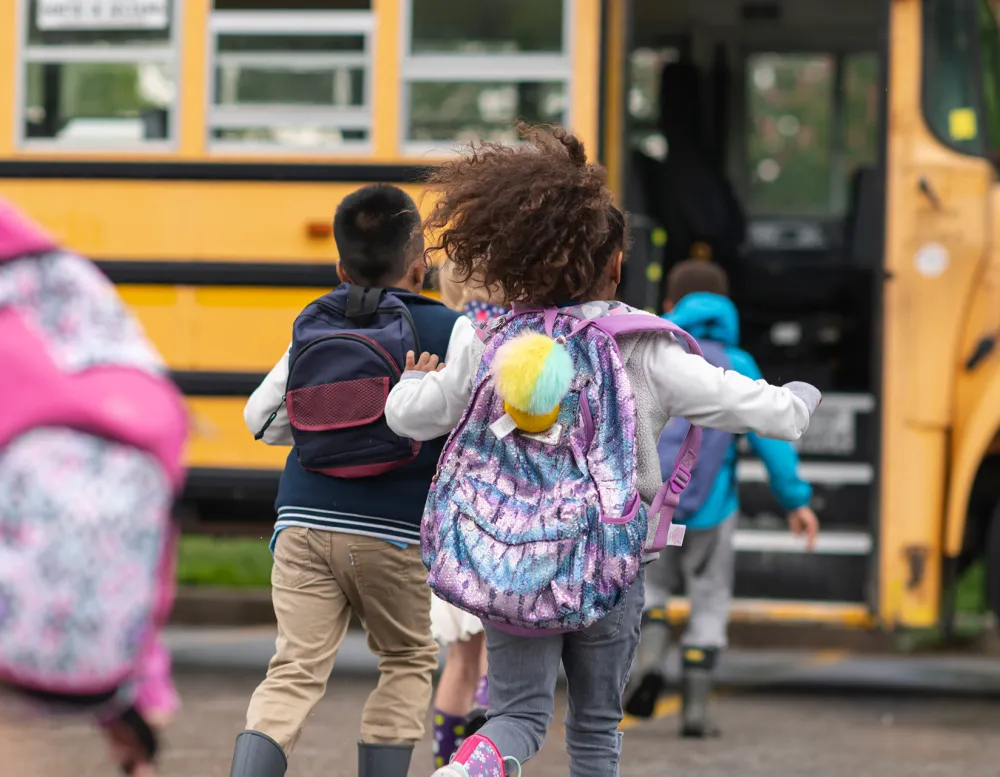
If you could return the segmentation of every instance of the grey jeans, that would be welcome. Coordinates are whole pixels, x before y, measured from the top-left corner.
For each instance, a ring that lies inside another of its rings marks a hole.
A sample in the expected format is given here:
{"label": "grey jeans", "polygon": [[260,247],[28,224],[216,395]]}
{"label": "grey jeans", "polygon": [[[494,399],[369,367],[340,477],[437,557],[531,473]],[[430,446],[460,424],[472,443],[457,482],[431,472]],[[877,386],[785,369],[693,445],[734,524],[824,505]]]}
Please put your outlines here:
{"label": "grey jeans", "polygon": [[638,643],[640,622],[644,599],[644,576],[641,572],[625,598],[613,611],[586,630],[569,634],[538,637],[513,637],[486,624],[490,693],[488,720],[479,733],[493,741],[503,757],[514,757],[522,764],[536,754],[543,744],[553,713],[554,697],[560,661],[564,664],[568,682],[569,709],[565,721],[567,750],[570,760],[570,777],[617,777],[621,743],[618,727],[622,717],[622,695]]}
{"label": "grey jeans", "polygon": [[738,519],[735,514],[711,530],[687,530],[682,547],[667,547],[658,558],[647,566],[645,595],[646,609],[666,607],[671,593],[677,590],[682,578],[690,601],[690,614],[687,628],[681,642],[685,646],[708,648],[725,648],[727,643],[727,629],[732,599],[735,550],[732,541]]}

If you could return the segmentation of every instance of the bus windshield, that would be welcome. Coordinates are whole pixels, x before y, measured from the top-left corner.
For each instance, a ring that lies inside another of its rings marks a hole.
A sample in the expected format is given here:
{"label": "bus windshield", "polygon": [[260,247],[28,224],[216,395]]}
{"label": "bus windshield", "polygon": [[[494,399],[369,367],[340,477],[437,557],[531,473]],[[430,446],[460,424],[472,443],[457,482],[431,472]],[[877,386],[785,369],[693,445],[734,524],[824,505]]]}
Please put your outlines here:
{"label": "bus windshield", "polygon": [[987,134],[986,140],[988,153],[995,162],[1000,162],[1000,29],[997,22],[997,7],[986,0],[979,0],[977,10],[981,51],[981,73],[983,96],[983,108]]}
{"label": "bus windshield", "polygon": [[1000,162],[1000,36],[993,5],[987,0],[924,0],[924,110],[929,127],[946,144],[965,153],[990,157]]}

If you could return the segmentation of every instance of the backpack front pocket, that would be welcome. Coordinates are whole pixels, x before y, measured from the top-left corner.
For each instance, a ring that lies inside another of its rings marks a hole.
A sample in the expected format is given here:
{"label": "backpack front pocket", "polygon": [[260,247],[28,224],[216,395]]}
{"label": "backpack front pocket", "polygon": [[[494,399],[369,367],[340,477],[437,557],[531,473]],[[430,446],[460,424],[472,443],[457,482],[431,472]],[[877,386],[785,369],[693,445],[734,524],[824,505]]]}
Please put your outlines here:
{"label": "backpack front pocket", "polygon": [[583,604],[587,539],[587,506],[583,503],[564,502],[549,509],[526,510],[515,497],[506,497],[494,487],[466,478],[456,490],[448,507],[449,519],[443,523],[439,550],[434,556],[429,578],[431,586],[443,599],[488,619],[540,628],[559,627],[579,613]]}
{"label": "backpack front pocket", "polygon": [[370,377],[360,379],[328,383],[292,390],[287,393],[286,399],[289,421],[295,429],[310,432],[330,431],[367,425],[380,419],[383,415],[390,388],[389,377]]}
{"label": "backpack front pocket", "polygon": [[286,392],[286,407],[299,462],[304,469],[340,478],[358,478],[379,475],[410,463],[420,451],[420,444],[396,435],[385,420],[385,405],[389,394],[400,378],[399,367],[384,347],[372,338],[352,332],[339,332],[316,339],[300,351],[290,365],[290,376]]}

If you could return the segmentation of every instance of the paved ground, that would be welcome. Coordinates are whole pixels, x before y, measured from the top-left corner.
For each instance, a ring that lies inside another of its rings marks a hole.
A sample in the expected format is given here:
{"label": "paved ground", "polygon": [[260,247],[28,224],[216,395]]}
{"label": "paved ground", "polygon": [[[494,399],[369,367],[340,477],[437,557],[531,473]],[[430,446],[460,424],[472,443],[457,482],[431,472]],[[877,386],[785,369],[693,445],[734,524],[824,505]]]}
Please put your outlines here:
{"label": "paved ground", "polygon": [[[937,777],[995,777],[1000,769],[1000,661],[967,658],[905,659],[861,659],[838,653],[732,653],[722,668],[722,687],[715,706],[726,736],[716,741],[691,743],[676,737],[676,698],[662,701],[659,719],[648,722],[627,721],[621,773],[626,777],[775,777]],[[244,707],[270,653],[270,633],[259,630],[224,633],[173,632],[185,710],[171,729],[161,777],[227,777],[233,736],[242,727]],[[326,699],[317,708],[295,754],[289,777],[353,777],[356,773],[355,741],[362,702],[373,681],[372,664],[359,640],[352,637],[345,647]],[[0,725],[0,774],[21,777],[110,777],[115,773],[104,759],[101,745],[85,725],[20,722]],[[526,777],[564,777],[568,774],[560,724],[556,722],[544,751],[524,769]],[[429,774],[429,747],[424,743],[415,754],[411,777]],[[555,718],[560,721],[565,707],[560,693]]]}

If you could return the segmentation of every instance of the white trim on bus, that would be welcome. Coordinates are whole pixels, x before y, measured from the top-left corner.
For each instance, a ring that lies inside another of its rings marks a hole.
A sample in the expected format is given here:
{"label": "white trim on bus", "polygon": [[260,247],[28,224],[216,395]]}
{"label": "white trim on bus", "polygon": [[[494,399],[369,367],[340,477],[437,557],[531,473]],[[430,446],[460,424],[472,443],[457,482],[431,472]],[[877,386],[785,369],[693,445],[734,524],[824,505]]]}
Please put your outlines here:
{"label": "white trim on bus", "polygon": [[457,82],[464,83],[481,81],[490,82],[542,82],[571,81],[573,74],[573,62],[564,55],[544,55],[528,54],[506,55],[478,55],[457,54],[453,55],[424,55],[414,56],[405,63],[405,82]]}
{"label": "white trim on bus", "polygon": [[[835,486],[856,485],[870,485],[874,480],[874,468],[871,464],[863,462],[809,462],[799,462],[798,473],[801,478],[809,483]],[[768,483],[767,472],[763,462],[756,460],[740,460],[737,466],[737,478],[740,483]]]}
{"label": "white trim on bus", "polygon": [[[734,545],[737,551],[751,552],[808,553],[805,540],[794,535],[787,531],[739,530],[734,535]],[[874,545],[872,536],[865,532],[821,532],[816,538],[813,553],[824,555],[867,556],[872,552]]]}
{"label": "white trim on bus", "polygon": [[368,35],[374,30],[373,14],[369,11],[351,12],[347,11],[309,12],[288,11],[274,12],[212,11],[209,16],[209,31],[218,34],[275,34],[290,35],[349,34]]}

